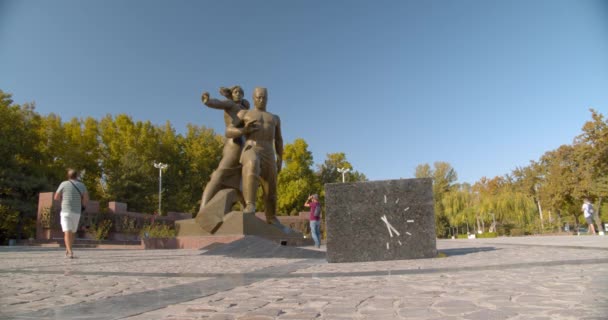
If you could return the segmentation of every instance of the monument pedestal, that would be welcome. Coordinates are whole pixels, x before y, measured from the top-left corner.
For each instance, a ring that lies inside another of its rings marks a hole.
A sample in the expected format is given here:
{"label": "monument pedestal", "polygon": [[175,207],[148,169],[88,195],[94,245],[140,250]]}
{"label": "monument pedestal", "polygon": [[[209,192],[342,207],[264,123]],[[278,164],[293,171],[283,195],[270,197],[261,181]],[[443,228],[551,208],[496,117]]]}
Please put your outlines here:
{"label": "monument pedestal", "polygon": [[205,232],[213,234],[222,223],[225,215],[231,211],[234,204],[238,202],[241,197],[238,191],[234,189],[223,189],[216,193],[214,197],[203,207],[199,211],[195,219],[195,220]]}
{"label": "monument pedestal", "polygon": [[[282,245],[293,246],[297,246],[312,245],[312,240],[304,238],[302,234],[286,227],[289,232],[277,225],[269,224],[252,214],[245,214],[240,211],[232,211],[224,216],[223,222],[216,227],[213,234],[203,229],[198,222],[194,219],[179,220],[175,222],[177,232],[178,248],[202,248],[198,245],[209,242],[218,242],[225,243],[240,239],[245,236],[256,236],[270,240]],[[197,244],[197,237],[200,238],[200,244]],[[186,242],[192,244],[186,246]],[[219,241],[213,241],[214,238]]]}
{"label": "monument pedestal", "polygon": [[[255,236],[271,240],[281,245],[294,246],[312,245],[312,240],[304,238],[302,234],[284,226],[266,223],[266,221],[259,218],[254,214],[245,214],[241,211],[231,211],[234,204],[241,200],[240,193],[234,189],[225,189],[216,193],[214,197],[201,209],[195,218],[175,221],[177,236],[174,242],[163,246],[167,248],[173,246],[177,248],[202,248],[213,243],[229,243],[247,236]],[[154,248],[153,241],[148,241]]]}

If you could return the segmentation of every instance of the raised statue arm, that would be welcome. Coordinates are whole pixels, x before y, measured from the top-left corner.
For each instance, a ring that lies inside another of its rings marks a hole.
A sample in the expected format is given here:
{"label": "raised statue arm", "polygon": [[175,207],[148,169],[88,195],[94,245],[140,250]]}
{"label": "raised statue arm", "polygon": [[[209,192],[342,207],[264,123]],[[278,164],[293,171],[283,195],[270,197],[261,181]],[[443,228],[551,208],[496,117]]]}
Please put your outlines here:
{"label": "raised statue arm", "polygon": [[220,100],[212,98],[210,98],[210,96],[208,92],[204,92],[202,95],[201,99],[203,103],[204,104],[208,107],[215,109],[226,110],[233,108],[237,104],[233,101],[229,100]]}

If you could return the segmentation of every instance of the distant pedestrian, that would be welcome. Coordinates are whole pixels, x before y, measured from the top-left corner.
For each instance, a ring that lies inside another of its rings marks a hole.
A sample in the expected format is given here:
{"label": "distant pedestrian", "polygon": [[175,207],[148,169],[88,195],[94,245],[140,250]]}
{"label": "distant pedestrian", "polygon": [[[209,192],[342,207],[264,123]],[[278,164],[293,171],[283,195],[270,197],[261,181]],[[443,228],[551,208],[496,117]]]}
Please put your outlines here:
{"label": "distant pedestrian", "polygon": [[304,205],[304,206],[310,208],[310,217],[309,215],[311,234],[317,248],[319,248],[321,243],[320,225],[321,215],[321,205],[318,199],[318,194],[310,195]]}
{"label": "distant pedestrian", "polygon": [[594,235],[596,234],[594,226],[593,218],[594,210],[593,206],[588,198],[585,198],[583,203],[582,210],[584,214],[585,219],[588,225],[588,231],[592,233]]}
{"label": "distant pedestrian", "polygon": [[75,239],[75,236],[81,215],[85,208],[89,200],[88,192],[85,185],[79,181],[79,175],[77,171],[73,169],[69,169],[67,172],[67,180],[62,182],[58,188],[55,195],[55,200],[61,201],[61,211],[60,215],[62,231],[64,232],[64,238],[66,249],[65,257],[74,258],[72,247]]}

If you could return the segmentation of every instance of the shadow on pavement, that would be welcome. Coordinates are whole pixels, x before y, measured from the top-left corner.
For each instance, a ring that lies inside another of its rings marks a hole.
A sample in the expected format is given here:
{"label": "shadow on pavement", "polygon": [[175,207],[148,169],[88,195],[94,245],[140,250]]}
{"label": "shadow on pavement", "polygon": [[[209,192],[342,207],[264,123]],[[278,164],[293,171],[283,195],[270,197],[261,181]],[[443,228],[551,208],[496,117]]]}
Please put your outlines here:
{"label": "shadow on pavement", "polygon": [[218,245],[214,245],[200,255],[218,255],[235,258],[276,258],[299,259],[326,259],[326,255],[324,251],[312,250],[298,247],[284,246],[278,244],[272,241],[255,236],[246,236],[246,237],[228,244]]}
{"label": "shadow on pavement", "polygon": [[485,252],[490,251],[501,250],[494,247],[474,247],[470,248],[460,248],[444,249],[438,250],[438,251],[447,255],[448,256],[456,256],[463,255],[480,252]]}

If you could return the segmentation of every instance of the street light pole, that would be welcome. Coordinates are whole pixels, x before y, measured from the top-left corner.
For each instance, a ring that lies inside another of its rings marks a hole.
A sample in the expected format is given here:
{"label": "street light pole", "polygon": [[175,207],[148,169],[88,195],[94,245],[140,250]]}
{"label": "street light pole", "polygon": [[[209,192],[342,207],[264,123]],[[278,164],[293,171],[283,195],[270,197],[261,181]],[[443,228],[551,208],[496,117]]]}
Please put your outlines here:
{"label": "street light pole", "polygon": [[159,200],[158,211],[158,215],[161,215],[161,211],[162,193],[162,171],[168,167],[168,164],[163,164],[162,162],[158,163],[155,160],[154,163],[154,167],[158,169],[159,169]]}
{"label": "street light pole", "polygon": [[348,168],[338,168],[337,171],[342,174],[342,181],[344,184],[345,180],[345,174],[349,172],[351,170]]}

